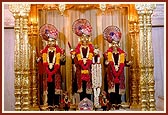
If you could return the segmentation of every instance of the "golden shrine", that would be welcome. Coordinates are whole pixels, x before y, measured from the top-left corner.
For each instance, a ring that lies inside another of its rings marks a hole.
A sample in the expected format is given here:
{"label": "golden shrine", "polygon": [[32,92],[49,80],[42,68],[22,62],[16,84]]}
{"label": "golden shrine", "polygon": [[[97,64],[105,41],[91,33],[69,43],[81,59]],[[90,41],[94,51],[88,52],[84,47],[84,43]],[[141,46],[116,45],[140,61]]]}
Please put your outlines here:
{"label": "golden shrine", "polygon": [[[114,15],[115,11],[119,11],[122,15],[126,15],[125,21],[117,22],[120,25],[122,25],[126,28],[124,32],[126,32],[127,40],[125,40],[122,45],[127,50],[128,54],[128,58],[133,61],[133,65],[127,70],[127,76],[129,76],[129,79],[127,79],[127,84],[131,84],[127,88],[126,94],[127,96],[127,100],[131,108],[136,108],[143,111],[155,111],[155,99],[154,95],[155,91],[154,86],[155,83],[154,78],[154,62],[152,45],[151,26],[152,28],[151,20],[151,16],[155,8],[155,4],[120,4],[116,3],[98,4],[62,4],[52,3],[50,4],[9,4],[9,8],[13,15],[15,19],[15,24],[14,28],[15,32],[15,64],[14,62],[15,80],[14,84],[15,90],[15,110],[20,111],[39,110],[39,96],[38,75],[36,63],[36,60],[38,53],[43,47],[43,43],[39,35],[39,28],[43,23],[48,23],[46,20],[50,18],[47,14],[52,13],[50,16],[55,16],[53,20],[59,18],[64,17],[64,23],[67,27],[71,29],[71,25],[67,20],[71,21],[72,12],[77,11],[84,17],[82,14],[89,10],[96,10],[96,17],[100,16],[103,20],[103,16]],[[66,57],[66,61],[65,65],[61,70],[64,81],[64,89],[68,92],[70,97],[72,97],[71,93],[72,89],[72,65],[71,59],[69,55],[69,48],[65,46],[67,45],[69,41],[73,44],[75,44],[71,37],[70,39],[62,33],[61,33],[60,37],[64,38],[63,42],[59,41],[58,44],[64,43],[61,46],[65,48]],[[102,36],[94,35],[97,40],[93,40],[93,43],[97,44],[103,52],[105,49]],[[60,21],[56,22],[51,21],[58,24],[56,25],[59,26]],[[57,15],[54,14],[53,12],[57,12]],[[103,59],[101,59],[101,63],[103,63]],[[97,23],[91,22],[98,25],[98,21]],[[63,30],[67,32],[65,28]],[[93,15],[92,13],[88,15]],[[72,11],[70,15],[70,11]],[[102,27],[100,24],[100,28]]]}

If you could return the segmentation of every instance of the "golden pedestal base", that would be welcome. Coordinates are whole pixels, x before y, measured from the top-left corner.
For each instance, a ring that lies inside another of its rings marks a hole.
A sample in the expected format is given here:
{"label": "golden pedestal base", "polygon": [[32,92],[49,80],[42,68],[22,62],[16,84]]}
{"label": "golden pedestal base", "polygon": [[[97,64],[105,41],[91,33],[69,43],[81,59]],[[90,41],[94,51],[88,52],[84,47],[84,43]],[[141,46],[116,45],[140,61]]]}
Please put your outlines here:
{"label": "golden pedestal base", "polygon": [[140,109],[140,105],[136,104],[134,104],[130,106],[130,109]]}
{"label": "golden pedestal base", "polygon": [[36,107],[30,107],[30,110],[33,111],[40,111],[40,110],[39,106],[34,106]]}

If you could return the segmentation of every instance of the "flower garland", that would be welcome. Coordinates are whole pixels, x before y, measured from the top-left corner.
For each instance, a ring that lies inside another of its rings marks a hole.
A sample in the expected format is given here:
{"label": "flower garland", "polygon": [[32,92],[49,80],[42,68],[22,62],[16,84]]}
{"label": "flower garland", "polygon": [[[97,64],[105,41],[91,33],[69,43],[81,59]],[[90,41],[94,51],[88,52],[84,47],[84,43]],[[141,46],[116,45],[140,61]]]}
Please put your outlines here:
{"label": "flower garland", "polygon": [[[46,72],[48,76],[48,82],[52,82],[52,75],[54,75],[60,67],[60,57],[61,49],[57,46],[58,45],[54,46],[55,47],[51,50],[56,52],[54,52],[54,55],[52,63],[49,63],[49,51],[51,51],[50,46],[47,45],[42,51],[41,50],[43,60],[43,64],[45,67]],[[52,68],[54,64],[54,70],[50,71],[52,70],[49,70],[49,68],[52,69],[50,68],[52,65]]]}
{"label": "flower garland", "polygon": [[89,81],[90,78],[89,73],[89,68],[92,63],[93,51],[93,47],[91,42],[88,43],[88,49],[86,57],[86,63],[84,63],[84,60],[81,48],[82,48],[82,43],[81,42],[77,45],[76,50],[77,51],[75,51],[77,56],[78,62],[82,69],[81,72],[81,79],[87,81]]}
{"label": "flower garland", "polygon": [[92,79],[92,86],[94,93],[94,106],[97,107],[99,106],[99,100],[100,90],[102,83],[102,71],[100,61],[100,57],[98,57],[98,61],[96,64],[95,61],[94,56],[92,60],[93,61],[92,68],[91,67]]}
{"label": "flower garland", "polygon": [[113,52],[113,49],[111,48],[109,48],[107,52],[107,55],[108,61],[112,69],[112,71],[115,77],[115,83],[119,83],[119,78],[118,78],[121,74],[123,72],[124,66],[125,56],[125,52],[119,48],[117,50],[119,53],[118,65],[117,66],[119,67],[118,71],[116,71],[115,64],[112,52]]}
{"label": "flower garland", "polygon": [[[101,87],[102,83],[102,67],[100,63],[101,62],[94,63],[95,61],[93,56],[93,62],[91,70],[92,76],[92,87],[94,88]],[[98,57],[99,62],[100,61],[100,57]]]}

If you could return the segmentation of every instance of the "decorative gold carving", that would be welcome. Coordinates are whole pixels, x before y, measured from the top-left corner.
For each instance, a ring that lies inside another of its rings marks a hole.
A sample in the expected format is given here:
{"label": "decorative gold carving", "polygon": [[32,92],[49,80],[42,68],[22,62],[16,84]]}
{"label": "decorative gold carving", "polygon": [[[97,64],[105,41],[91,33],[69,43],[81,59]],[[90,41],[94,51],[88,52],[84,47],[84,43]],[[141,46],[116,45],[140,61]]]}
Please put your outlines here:
{"label": "decorative gold carving", "polygon": [[132,66],[130,68],[130,74],[131,72],[130,76],[131,90],[130,96],[131,96],[130,100],[130,104],[131,104],[130,108],[138,108],[138,101],[139,103],[138,97],[138,93],[139,93],[138,89],[139,79],[138,80],[139,66],[138,61],[139,61],[137,57],[139,56],[138,49],[139,48],[138,45],[138,36],[137,36],[139,32],[138,28],[137,27],[137,22],[135,21],[130,21],[129,24],[129,28],[130,28],[129,32],[131,44],[130,43],[131,49],[130,48],[131,52],[131,59],[133,62]]}
{"label": "decorative gold carving", "polygon": [[[139,19],[139,26],[140,28],[138,42],[137,39],[137,33],[136,28],[137,22],[130,22],[132,30],[130,28],[130,38],[133,40],[131,44],[135,46],[131,46],[133,49],[131,53],[134,64],[132,69],[131,67],[132,76],[132,80],[135,81],[133,84],[131,98],[132,96],[132,105],[141,104],[141,110],[155,110],[154,85],[155,83],[153,75],[153,55],[151,33],[151,17],[152,11],[155,5],[135,5],[138,11]],[[33,60],[35,60],[35,54],[36,55],[34,47],[30,50],[28,39],[28,31],[29,27],[27,26],[28,18],[28,14],[30,9],[30,5],[26,4],[13,4],[9,6],[10,11],[14,14],[15,22],[15,59],[14,65],[15,67],[15,81],[14,85],[15,89],[15,110],[19,111],[24,110],[30,110],[30,104],[34,107],[38,104],[37,99],[37,85],[36,70],[35,61],[30,62],[29,58],[31,55]],[[70,8],[78,10],[82,9],[86,10],[93,8],[92,5],[87,5],[85,8],[85,5],[77,5],[76,4],[74,8],[73,5],[65,6],[68,10]],[[72,80],[69,73],[66,77],[66,88],[70,95],[72,89],[71,84]],[[32,28],[32,34],[31,38],[36,40],[37,34],[37,23]],[[68,60],[66,64],[66,72],[69,72],[69,69],[71,69],[71,59],[67,55],[66,59]],[[120,4],[116,7],[116,5],[106,5],[108,10],[109,8],[113,9],[120,8]],[[95,6],[96,9],[100,6]],[[136,60],[135,57],[140,57]],[[141,73],[136,75],[134,75],[139,72]],[[32,64],[32,68],[29,66]],[[30,87],[31,88],[31,95],[30,92]],[[31,76],[29,75],[31,71]],[[138,77],[136,76],[141,75]],[[36,43],[31,43],[34,44]]]}
{"label": "decorative gold carving", "polygon": [[62,16],[65,10],[65,6],[67,5],[63,4],[59,4],[59,7],[58,7],[61,14]]}
{"label": "decorative gold carving", "polygon": [[140,11],[149,10],[149,11],[155,9],[156,8],[156,4],[135,4],[136,10]]}
{"label": "decorative gold carving", "polygon": [[37,72],[36,68],[37,70],[36,65],[36,53],[34,49],[32,52],[32,59],[33,57],[32,62],[33,63],[32,66],[33,64],[32,71],[32,97],[33,97],[32,101],[32,105],[33,107],[37,107],[38,105],[37,97],[38,95],[38,91],[37,87],[38,89],[37,83],[38,85],[37,76]]}
{"label": "decorative gold carving", "polygon": [[148,75],[148,92],[149,100],[148,98],[149,102],[148,102],[149,104],[149,110],[152,111],[156,110],[155,105],[155,97],[154,99],[155,92],[154,87],[155,83],[154,78],[154,60],[153,55],[152,40],[152,36],[151,29],[152,31],[151,20],[151,16],[153,12],[153,9],[150,9],[150,10],[146,12],[147,18],[146,23],[147,21],[146,27],[147,25],[147,39],[148,43],[147,41],[148,53],[148,69],[147,67]]}
{"label": "decorative gold carving", "polygon": [[23,78],[22,80],[23,84],[22,85],[23,89],[22,100],[23,98],[22,105],[23,105],[22,108],[23,111],[28,111],[30,107],[30,76],[31,78],[30,73],[29,57],[30,54],[29,53],[28,35],[28,25],[27,27],[28,21],[28,15],[29,14],[25,13],[26,14],[22,13],[20,19],[24,20],[21,22],[20,23],[21,26],[22,24],[21,29],[21,39],[23,36],[23,44],[21,44],[23,48],[22,50],[23,50],[22,60],[23,72],[24,70],[23,74]]}
{"label": "decorative gold carving", "polygon": [[[72,64],[71,57],[70,56],[66,56],[67,63],[66,64],[66,71],[68,74],[69,70],[71,70],[69,74],[67,75],[66,76],[66,87],[68,94],[73,94],[72,93],[72,69],[71,62]],[[72,95],[69,96],[71,97]],[[66,50],[68,50],[67,48]]]}
{"label": "decorative gold carving", "polygon": [[142,11],[138,11],[139,18],[139,22],[140,32],[139,30],[140,37],[140,41],[139,45],[140,49],[139,53],[140,51],[139,55],[140,54],[139,56],[140,60],[139,58],[140,62],[140,93],[141,101],[140,99],[141,103],[140,101],[141,105],[141,110],[145,111],[146,109],[147,111],[147,106],[146,101],[147,103],[146,96],[146,75],[145,77],[146,73],[145,68],[146,59],[145,59],[147,55],[146,52],[146,44],[144,30],[145,32],[145,28],[144,19],[145,21],[144,12]]}
{"label": "decorative gold carving", "polygon": [[106,9],[106,4],[99,4],[100,9],[103,13]]}
{"label": "decorative gold carving", "polygon": [[[131,72],[130,77],[130,79],[129,79],[131,82],[130,98],[131,108],[133,108],[133,106],[137,105],[136,97],[137,99],[136,90],[137,89],[136,82],[136,77],[134,69],[134,63],[133,65],[130,69],[130,74]],[[131,60],[134,62],[135,51],[134,46],[134,22],[131,21],[129,24],[129,29],[130,27],[129,32],[130,41],[132,42],[130,42],[131,44],[130,43],[131,48],[130,46],[131,50],[130,48],[131,52]]]}
{"label": "decorative gold carving", "polygon": [[16,35],[15,44],[15,63],[14,61],[15,75],[15,110],[19,111],[23,110],[25,111],[29,110],[30,104],[30,72],[29,59],[29,55],[28,50],[29,52],[28,41],[28,29],[27,25],[28,19],[28,13],[30,10],[30,4],[10,4],[9,6],[9,10],[14,14],[15,22],[15,31]]}
{"label": "decorative gold carving", "polygon": [[37,76],[36,57],[37,57],[36,52],[36,40],[38,36],[37,35],[37,23],[35,22],[30,23],[28,24],[29,28],[29,41],[31,45],[29,53],[30,53],[30,66],[31,70],[30,68],[31,76],[32,76],[30,80],[31,82],[31,87],[30,85],[31,89],[30,87],[31,91],[31,100],[30,98],[32,107],[31,109],[33,110],[37,110],[39,109],[38,102],[38,85],[36,85],[40,82],[37,81],[38,77]]}
{"label": "decorative gold carving", "polygon": [[154,94],[155,90],[154,89],[154,85],[153,68],[153,53],[152,46],[151,25],[151,15],[153,11],[153,9],[157,6],[154,4],[136,4],[135,6],[138,11],[139,18],[140,36],[140,57],[139,55],[140,61],[140,86],[141,104],[141,110],[145,111],[150,110],[156,110],[155,107],[155,103]]}
{"label": "decorative gold carving", "polygon": [[103,12],[104,15],[105,11],[107,14],[107,12],[111,12],[113,10],[118,10],[118,9],[122,11],[123,11],[124,7],[126,8],[130,5],[126,4],[43,4],[40,6],[42,10],[55,10],[59,12],[61,13],[59,14],[63,15],[64,12],[68,10],[77,10],[81,12],[82,13],[83,13],[88,10],[97,9],[102,12]]}
{"label": "decorative gold carving", "polygon": [[19,43],[20,45],[19,32],[20,29],[19,24],[19,15],[18,13],[14,13],[15,23],[15,28],[14,26],[15,32],[15,45],[14,58],[14,62],[15,78],[14,86],[15,90],[15,109],[16,111],[20,111],[21,109],[21,73],[20,69],[21,71],[20,59],[20,55],[19,50],[20,52],[20,48]]}
{"label": "decorative gold carving", "polygon": [[147,100],[146,93],[147,95],[147,90],[146,85],[147,87],[146,80],[147,82],[146,76],[147,78],[146,69],[145,68],[141,68],[141,72],[140,70],[141,74],[140,79],[140,86],[141,100],[141,110],[143,111],[147,111]]}
{"label": "decorative gold carving", "polygon": [[139,56],[139,52],[137,51],[139,51],[138,47],[139,43],[139,36],[138,38],[139,31],[137,19],[137,14],[135,8],[135,6],[134,5],[130,5],[129,10],[129,39],[130,43],[129,45],[130,55],[130,59],[133,63],[132,64],[129,68],[130,73],[129,77],[130,83],[130,108],[132,109],[136,109],[138,108],[138,104],[139,100],[138,95],[139,91],[138,90],[139,86],[138,88],[139,80],[139,62],[138,64],[139,59],[137,57]]}
{"label": "decorative gold carving", "polygon": [[21,109],[21,76],[19,75],[20,74],[15,71],[15,81],[14,85],[15,91],[15,109],[16,111],[20,111]]}

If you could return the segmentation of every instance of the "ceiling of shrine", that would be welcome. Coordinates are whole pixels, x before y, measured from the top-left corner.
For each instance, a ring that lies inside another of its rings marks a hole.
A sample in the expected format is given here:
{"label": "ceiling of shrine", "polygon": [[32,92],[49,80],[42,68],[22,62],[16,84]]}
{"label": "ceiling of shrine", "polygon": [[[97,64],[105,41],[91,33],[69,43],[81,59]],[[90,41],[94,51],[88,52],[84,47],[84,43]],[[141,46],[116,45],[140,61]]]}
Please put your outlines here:
{"label": "ceiling of shrine", "polygon": [[[65,7],[62,5],[59,6],[58,4],[39,4],[38,7],[39,9],[46,10],[59,10],[57,9],[67,10],[71,9],[74,10],[78,10],[83,11],[92,9],[107,10],[105,11],[110,10],[122,9],[124,7],[128,7],[129,4],[105,4],[107,5],[101,4],[66,4]],[[157,4],[152,16],[152,23],[156,25],[161,25],[163,24],[164,26],[164,4]],[[4,4],[4,18],[3,16],[4,20],[4,25],[5,27],[9,27],[14,26],[14,19],[12,14],[9,10],[8,8],[8,4]]]}

